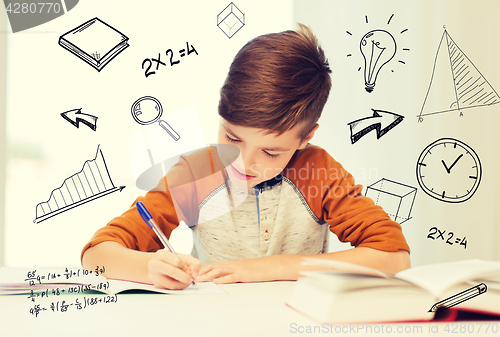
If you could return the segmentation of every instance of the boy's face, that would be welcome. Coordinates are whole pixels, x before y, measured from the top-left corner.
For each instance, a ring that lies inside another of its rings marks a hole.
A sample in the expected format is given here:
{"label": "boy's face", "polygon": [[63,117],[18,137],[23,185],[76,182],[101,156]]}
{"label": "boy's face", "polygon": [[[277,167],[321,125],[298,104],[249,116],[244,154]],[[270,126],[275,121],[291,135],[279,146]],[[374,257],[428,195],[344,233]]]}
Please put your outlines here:
{"label": "boy's face", "polygon": [[274,133],[266,134],[265,130],[235,125],[228,122],[224,119],[220,118],[218,141],[219,144],[230,144],[239,147],[240,155],[237,160],[227,167],[227,171],[230,179],[234,184],[242,188],[248,188],[253,187],[262,182],[273,178],[282,172],[292,157],[296,150],[304,148],[312,137],[315,128],[307,138],[301,141],[299,137],[299,128],[295,127],[285,132],[278,136]]}

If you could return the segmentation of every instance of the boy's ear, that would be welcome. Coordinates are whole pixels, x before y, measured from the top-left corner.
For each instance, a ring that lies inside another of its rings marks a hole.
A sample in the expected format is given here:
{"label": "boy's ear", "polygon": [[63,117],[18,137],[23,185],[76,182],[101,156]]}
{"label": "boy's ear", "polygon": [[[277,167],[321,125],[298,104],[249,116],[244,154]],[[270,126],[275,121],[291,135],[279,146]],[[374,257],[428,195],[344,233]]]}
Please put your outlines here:
{"label": "boy's ear", "polygon": [[318,129],[319,125],[320,124],[316,124],[307,136],[303,139],[298,148],[298,149],[302,149],[306,147],[308,143],[313,137],[316,130]]}

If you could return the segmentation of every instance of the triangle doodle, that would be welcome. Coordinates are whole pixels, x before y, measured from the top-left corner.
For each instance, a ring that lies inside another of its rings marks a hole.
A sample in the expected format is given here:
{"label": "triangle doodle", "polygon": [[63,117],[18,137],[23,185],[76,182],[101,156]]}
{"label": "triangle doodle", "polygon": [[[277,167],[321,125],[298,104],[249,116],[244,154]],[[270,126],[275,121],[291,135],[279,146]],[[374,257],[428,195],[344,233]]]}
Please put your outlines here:
{"label": "triangle doodle", "polygon": [[460,111],[464,109],[491,105],[500,103],[500,97],[490,84],[486,79],[445,30],[440,41],[437,51],[430,83],[419,116],[419,121],[422,121],[422,116],[426,116],[453,111]]}

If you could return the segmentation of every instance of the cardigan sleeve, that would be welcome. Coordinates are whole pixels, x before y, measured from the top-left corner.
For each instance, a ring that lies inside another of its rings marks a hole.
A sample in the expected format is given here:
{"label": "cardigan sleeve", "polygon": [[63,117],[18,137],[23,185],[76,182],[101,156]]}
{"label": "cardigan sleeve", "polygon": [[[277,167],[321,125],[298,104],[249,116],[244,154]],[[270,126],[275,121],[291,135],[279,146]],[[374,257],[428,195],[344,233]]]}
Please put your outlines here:
{"label": "cardigan sleeve", "polygon": [[153,252],[164,247],[152,229],[145,224],[135,206],[137,201],[141,201],[151,214],[157,224],[166,236],[170,237],[171,232],[178,226],[180,221],[184,221],[188,226],[197,222],[199,214],[199,203],[218,186],[224,183],[223,166],[221,166],[218,152],[208,147],[189,154],[181,156],[178,161],[159,182],[157,186],[143,197],[138,197],[130,207],[121,215],[112,219],[106,226],[98,230],[84,247],[81,254],[81,259],[87,249],[100,243],[107,241],[117,242],[130,249],[148,252]]}
{"label": "cardigan sleeve", "polygon": [[[392,251],[405,250],[410,253],[410,249],[403,234],[401,225],[390,218],[381,206],[376,205],[372,199],[362,195],[362,186],[355,184],[353,176],[349,173],[322,148],[310,145],[297,154],[293,160],[292,166],[296,170],[307,166],[309,174],[305,180],[303,175],[295,180],[297,185],[308,185],[303,191],[319,191],[318,193],[310,194],[304,196],[316,216],[330,226],[330,231],[336,235],[343,242],[350,242],[352,246],[361,247],[367,247],[384,251]],[[309,187],[313,185],[317,187],[313,189]]]}

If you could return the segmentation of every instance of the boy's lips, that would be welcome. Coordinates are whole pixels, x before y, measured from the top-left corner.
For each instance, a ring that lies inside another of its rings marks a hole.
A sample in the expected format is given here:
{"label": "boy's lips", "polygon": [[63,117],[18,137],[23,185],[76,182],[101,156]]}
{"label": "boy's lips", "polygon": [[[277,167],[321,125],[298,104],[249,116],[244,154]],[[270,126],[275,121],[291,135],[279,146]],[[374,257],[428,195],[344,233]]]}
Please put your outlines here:
{"label": "boy's lips", "polygon": [[242,173],[238,170],[232,165],[230,165],[231,169],[233,173],[236,177],[237,178],[241,180],[249,180],[255,178],[255,176],[251,175],[244,174]]}

